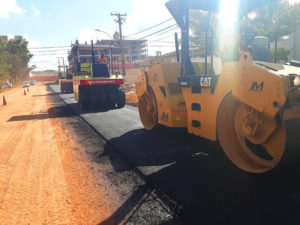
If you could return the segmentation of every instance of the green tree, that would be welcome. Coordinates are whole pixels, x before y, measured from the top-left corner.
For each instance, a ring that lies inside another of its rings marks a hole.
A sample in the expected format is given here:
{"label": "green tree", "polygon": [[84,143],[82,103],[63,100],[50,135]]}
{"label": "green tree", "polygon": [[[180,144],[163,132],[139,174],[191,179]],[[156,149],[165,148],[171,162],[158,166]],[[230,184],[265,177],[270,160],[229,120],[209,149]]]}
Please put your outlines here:
{"label": "green tree", "polygon": [[[191,32],[190,39],[190,46],[193,47],[197,47],[199,50],[199,56],[203,57],[205,54],[205,46],[206,44],[205,37],[209,27],[212,27],[215,31],[215,24],[212,22],[215,21],[215,15],[211,13],[204,11],[195,10],[191,10],[190,13],[190,29],[192,33]],[[209,41],[208,44],[208,54],[209,52],[210,54],[212,45],[211,46],[211,41]],[[208,33],[208,38],[210,39],[211,37],[211,33]],[[214,39],[214,45],[216,44]]]}
{"label": "green tree", "polygon": [[[291,5],[286,1],[274,1],[273,4],[267,5],[258,9],[251,13],[252,17],[245,16],[240,22],[240,34],[245,34],[254,33],[257,35],[269,37],[273,42],[276,33],[278,37],[289,34],[295,31],[296,27],[300,24],[300,4]],[[190,13],[190,22],[191,36],[190,38],[191,46],[199,46],[201,54],[199,55],[203,56],[205,48],[205,42],[204,38],[206,30],[209,24],[213,27],[215,36],[214,45],[214,53],[218,55],[218,45],[220,37],[216,35],[222,33],[217,25],[221,22],[218,16],[214,14],[209,14],[208,12],[192,10]],[[210,49],[210,45],[207,47]]]}
{"label": "green tree", "polygon": [[6,43],[1,40],[0,41],[0,82],[2,82],[6,79],[10,78],[10,73],[9,71],[11,68],[13,66],[8,63],[9,52],[8,54],[6,47]]}
{"label": "green tree", "polygon": [[[278,48],[277,51],[277,60],[284,62],[287,62],[290,54],[292,53],[292,50],[290,49]],[[275,57],[275,50],[273,49],[271,49],[270,54],[271,61],[274,61]]]}
{"label": "green tree", "polygon": [[241,23],[241,33],[245,33],[254,32],[258,35],[270,37],[272,42],[274,39],[276,33],[277,37],[289,34],[295,31],[296,27],[300,24],[300,4],[296,4],[292,5],[285,1],[275,1],[273,4],[267,5],[259,9],[252,13],[252,15],[255,15],[254,18],[248,17],[244,18],[244,19]]}
{"label": "green tree", "polygon": [[28,42],[24,39],[22,37],[18,36],[8,41],[4,41],[0,40],[0,81],[11,79],[15,81],[18,80],[24,79],[25,77],[29,75],[30,68],[28,68],[28,64],[32,56],[29,51],[27,47],[28,46]]}

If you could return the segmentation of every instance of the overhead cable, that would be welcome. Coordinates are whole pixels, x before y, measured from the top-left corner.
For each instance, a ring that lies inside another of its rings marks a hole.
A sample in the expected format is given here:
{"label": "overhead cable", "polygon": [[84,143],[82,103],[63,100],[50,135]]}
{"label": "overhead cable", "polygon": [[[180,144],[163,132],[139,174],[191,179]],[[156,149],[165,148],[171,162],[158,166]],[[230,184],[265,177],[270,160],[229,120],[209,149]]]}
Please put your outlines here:
{"label": "overhead cable", "polygon": [[148,40],[148,42],[155,42],[164,43],[168,43],[173,44],[175,42],[173,41],[174,42],[168,41],[158,41],[152,40]]}
{"label": "overhead cable", "polygon": [[69,46],[50,46],[48,47],[28,47],[28,49],[39,49],[52,48],[72,48]]}
{"label": "overhead cable", "polygon": [[162,22],[160,22],[160,23],[153,26],[145,29],[136,33],[125,36],[123,37],[127,37],[136,35],[144,32],[154,28],[169,21],[173,19],[174,18],[170,18]]}
{"label": "overhead cable", "polygon": [[[154,40],[155,41],[160,41],[167,38],[172,37],[174,37],[174,34],[170,35]],[[149,39],[148,41],[150,41]]]}
{"label": "overhead cable", "polygon": [[161,46],[166,47],[164,46],[169,47],[174,47],[174,45],[161,45],[157,44],[159,45],[155,44],[149,44],[151,45],[147,45],[152,47],[157,46]]}
{"label": "overhead cable", "polygon": [[177,24],[173,24],[173,25],[167,27],[155,32],[145,36],[138,39],[137,40],[145,39],[146,38],[161,32],[170,28],[177,26]]}
{"label": "overhead cable", "polygon": [[55,52],[53,53],[58,52],[68,52],[68,50],[43,50],[45,51],[39,50],[41,51],[30,51],[31,54],[40,53],[48,53]]}

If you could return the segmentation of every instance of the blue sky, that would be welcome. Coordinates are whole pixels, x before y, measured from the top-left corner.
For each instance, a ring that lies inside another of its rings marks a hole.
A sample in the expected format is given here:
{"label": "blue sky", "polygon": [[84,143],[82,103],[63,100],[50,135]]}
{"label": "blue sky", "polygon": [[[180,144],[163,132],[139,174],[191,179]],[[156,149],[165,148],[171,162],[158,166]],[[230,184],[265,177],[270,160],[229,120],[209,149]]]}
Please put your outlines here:
{"label": "blue sky", "polygon": [[34,0],[18,0],[17,5],[27,12],[15,14],[11,13],[10,18],[0,19],[1,32],[4,32],[8,34],[25,34],[30,39],[36,40],[43,44],[58,45],[56,44],[64,45],[68,44],[75,39],[79,35],[80,31],[89,26],[92,27],[100,27],[103,23],[112,21],[110,14],[111,11],[130,11],[130,5],[128,2],[120,0],[109,1],[105,1],[105,8],[98,3],[102,1],[97,0],[80,1],[68,0],[61,1],[61,0],[44,1]]}
{"label": "blue sky", "polygon": [[[110,12],[128,13],[127,20],[123,26],[123,35],[132,34],[171,18],[171,16],[165,6],[166,0],[88,0],[80,0],[0,0],[0,35],[8,35],[11,37],[14,35],[23,35],[29,42],[29,48],[56,46],[69,46],[77,39],[81,42],[95,40],[108,39],[106,34],[99,32],[95,32],[95,29],[100,29],[105,31],[111,35],[118,29],[118,25],[114,22]],[[175,27],[148,38],[149,54],[153,55],[157,50],[166,53],[174,50],[173,44],[166,44],[152,41],[165,37],[163,41],[171,42],[175,41],[172,35],[179,29]],[[67,62],[67,49],[62,52],[46,52],[40,53],[32,58],[31,63],[37,65],[39,70],[57,68],[57,57],[64,57]],[[172,20],[156,28],[132,37],[136,39],[176,23]],[[287,0],[292,3],[300,0]]]}
{"label": "blue sky", "polygon": [[[165,7],[166,0],[91,0],[81,1],[83,0],[21,0],[0,0],[0,35],[23,35],[29,42],[31,47],[60,46],[68,46],[77,39],[81,42],[100,39],[108,39],[106,34],[93,31],[97,28],[105,31],[111,35],[119,28],[113,20],[114,19],[110,14],[113,12],[127,13],[127,20],[124,24],[123,29],[123,35],[131,34],[170,18],[171,16]],[[66,52],[65,54],[46,56],[35,56],[32,60],[32,64],[38,65],[40,69],[44,69],[56,67],[57,57],[64,56],[66,61]],[[170,21],[158,28],[134,37],[138,38],[175,23],[174,21]],[[158,49],[153,47],[149,53],[159,50],[164,52],[171,51],[167,47]],[[157,39],[168,34],[166,32],[160,36],[153,36],[153,39]],[[174,28],[170,33],[174,33]]]}

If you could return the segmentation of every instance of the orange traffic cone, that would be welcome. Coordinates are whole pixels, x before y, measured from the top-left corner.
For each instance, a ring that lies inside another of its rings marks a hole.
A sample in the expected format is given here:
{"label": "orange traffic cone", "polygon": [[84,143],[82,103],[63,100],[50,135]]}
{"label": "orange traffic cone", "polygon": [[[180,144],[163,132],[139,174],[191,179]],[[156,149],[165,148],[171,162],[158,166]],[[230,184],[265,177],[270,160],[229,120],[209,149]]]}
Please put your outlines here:
{"label": "orange traffic cone", "polygon": [[26,95],[26,91],[24,89],[24,95]]}
{"label": "orange traffic cone", "polygon": [[5,96],[3,96],[3,105],[7,105],[6,98],[5,100]]}

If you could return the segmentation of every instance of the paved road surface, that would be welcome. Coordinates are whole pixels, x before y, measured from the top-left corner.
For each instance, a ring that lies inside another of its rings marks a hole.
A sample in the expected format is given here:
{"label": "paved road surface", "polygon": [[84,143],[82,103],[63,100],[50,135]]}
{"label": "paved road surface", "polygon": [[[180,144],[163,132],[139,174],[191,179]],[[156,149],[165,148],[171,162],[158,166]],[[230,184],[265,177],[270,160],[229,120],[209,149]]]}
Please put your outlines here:
{"label": "paved road surface", "polygon": [[[161,129],[155,132],[148,132],[144,130],[140,122],[137,109],[127,106],[123,109],[97,112],[80,111],[74,99],[72,94],[59,95],[69,106],[97,130],[134,166],[139,168],[148,180],[160,187],[163,191],[173,198],[183,207],[181,213],[187,224],[225,224],[231,225],[286,224],[300,224],[300,144],[295,145],[288,148],[288,153],[281,167],[262,175],[251,175],[239,170],[227,160],[218,144],[189,135],[183,130]],[[58,86],[52,84],[51,88],[58,93]]]}

